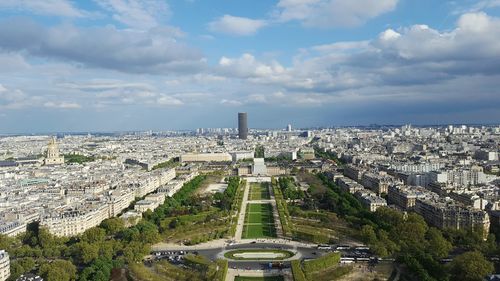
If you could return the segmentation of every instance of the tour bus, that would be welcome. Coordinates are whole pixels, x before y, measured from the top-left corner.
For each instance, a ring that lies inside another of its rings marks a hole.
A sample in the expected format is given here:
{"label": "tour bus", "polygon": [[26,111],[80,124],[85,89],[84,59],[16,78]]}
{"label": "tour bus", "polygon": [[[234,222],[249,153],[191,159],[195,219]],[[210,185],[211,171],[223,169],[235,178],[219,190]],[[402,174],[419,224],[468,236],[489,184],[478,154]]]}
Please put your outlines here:
{"label": "tour bus", "polygon": [[317,249],[322,250],[330,250],[333,248],[329,245],[325,244],[321,244],[317,246]]}
{"label": "tour bus", "polygon": [[351,247],[348,245],[340,245],[335,248],[338,250],[349,250]]}
{"label": "tour bus", "polygon": [[354,258],[346,257],[341,257],[340,262],[341,264],[345,264],[354,263],[355,261],[355,259]]}

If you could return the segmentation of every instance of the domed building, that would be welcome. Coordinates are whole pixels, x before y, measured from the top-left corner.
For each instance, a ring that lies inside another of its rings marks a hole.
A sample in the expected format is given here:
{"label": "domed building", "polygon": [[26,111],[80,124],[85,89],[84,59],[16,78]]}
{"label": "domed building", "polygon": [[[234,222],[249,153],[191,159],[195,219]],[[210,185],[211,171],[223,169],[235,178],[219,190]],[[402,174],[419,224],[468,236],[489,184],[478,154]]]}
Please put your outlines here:
{"label": "domed building", "polygon": [[59,152],[59,148],[55,137],[52,137],[49,141],[46,153],[46,157],[44,160],[44,165],[59,165],[64,164],[64,156],[61,156]]}

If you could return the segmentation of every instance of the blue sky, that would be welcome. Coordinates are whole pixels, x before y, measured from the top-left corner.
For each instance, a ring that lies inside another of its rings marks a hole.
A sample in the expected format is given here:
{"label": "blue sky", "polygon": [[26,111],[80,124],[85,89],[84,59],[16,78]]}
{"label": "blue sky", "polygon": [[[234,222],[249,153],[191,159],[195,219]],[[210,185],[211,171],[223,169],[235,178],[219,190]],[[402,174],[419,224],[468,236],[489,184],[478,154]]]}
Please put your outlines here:
{"label": "blue sky", "polygon": [[236,112],[248,111],[250,126],[256,128],[281,128],[290,123],[297,127],[372,124],[500,123],[500,0],[456,1],[414,0],[290,0],[268,1],[226,0],[81,0],[0,0],[0,133],[190,129],[201,127],[236,127]]}

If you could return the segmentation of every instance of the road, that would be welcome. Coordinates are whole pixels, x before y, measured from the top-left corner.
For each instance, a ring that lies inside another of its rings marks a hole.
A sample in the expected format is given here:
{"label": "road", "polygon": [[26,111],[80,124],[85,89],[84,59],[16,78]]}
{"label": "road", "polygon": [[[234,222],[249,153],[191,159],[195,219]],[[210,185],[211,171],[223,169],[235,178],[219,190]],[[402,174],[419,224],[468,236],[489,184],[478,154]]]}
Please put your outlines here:
{"label": "road", "polygon": [[[189,246],[183,247],[167,248],[169,247],[161,248],[155,248],[152,252],[153,254],[157,252],[174,252],[182,251],[190,253],[196,253],[205,257],[211,260],[214,260],[218,258],[222,258],[224,253],[229,250],[248,249],[281,249],[288,250],[297,254],[292,259],[300,258],[301,259],[313,259],[330,252],[327,250],[319,250],[314,247],[314,245],[298,245],[291,240],[290,243],[268,243],[264,242],[254,243],[242,243],[207,249],[188,247]],[[261,268],[261,264],[265,264],[265,261],[230,261],[231,266],[235,266],[238,268],[244,269],[250,265],[252,269]]]}

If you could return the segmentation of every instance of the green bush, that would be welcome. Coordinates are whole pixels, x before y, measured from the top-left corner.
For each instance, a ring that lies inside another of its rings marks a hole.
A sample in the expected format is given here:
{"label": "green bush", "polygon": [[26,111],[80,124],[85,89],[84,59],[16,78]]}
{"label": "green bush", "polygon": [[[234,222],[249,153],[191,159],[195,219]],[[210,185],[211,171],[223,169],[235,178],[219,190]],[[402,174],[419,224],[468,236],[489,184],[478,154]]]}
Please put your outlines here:
{"label": "green bush", "polygon": [[216,261],[217,267],[218,265],[218,270],[215,275],[214,281],[225,281],[228,270],[228,262],[227,260],[219,259]]}
{"label": "green bush", "polygon": [[305,271],[307,275],[308,274],[312,272],[319,271],[325,269],[329,267],[338,265],[338,264],[340,260],[340,253],[334,252],[333,252],[316,259],[305,261],[303,266]]}
{"label": "green bush", "polygon": [[303,271],[302,270],[299,260],[292,260],[291,263],[291,267],[294,281],[306,281],[306,278]]}

